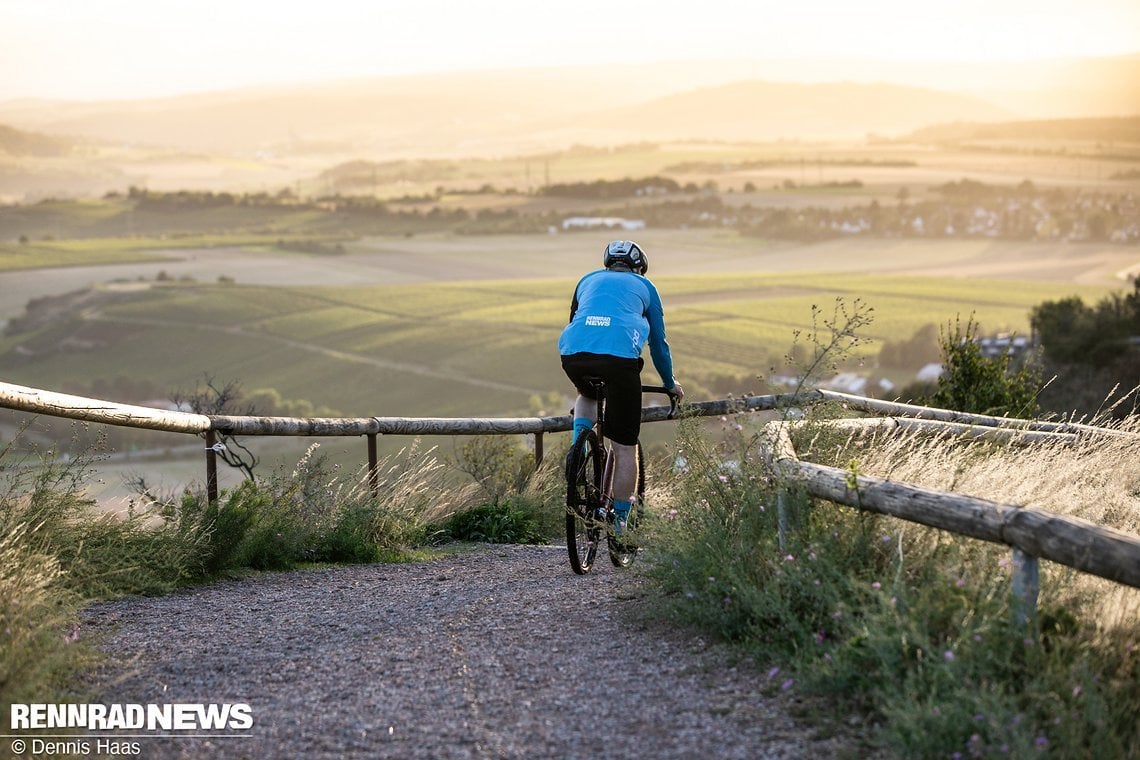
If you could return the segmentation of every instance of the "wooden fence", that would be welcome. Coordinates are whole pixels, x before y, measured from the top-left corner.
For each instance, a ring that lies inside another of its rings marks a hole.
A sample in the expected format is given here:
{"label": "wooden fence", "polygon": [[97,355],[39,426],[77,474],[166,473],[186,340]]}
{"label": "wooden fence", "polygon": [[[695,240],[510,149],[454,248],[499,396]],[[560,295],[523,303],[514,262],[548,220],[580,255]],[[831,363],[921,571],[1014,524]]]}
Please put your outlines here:
{"label": "wooden fence", "polygon": [[[1140,589],[1140,537],[1073,518],[1036,509],[936,491],[852,473],[800,460],[792,447],[788,422],[778,421],[767,426],[768,435],[762,447],[770,467],[788,484],[798,485],[817,498],[891,516],[978,539],[1004,544],[1013,548],[1014,590],[1025,616],[1031,615],[1037,598],[1038,559],[1045,559]],[[301,418],[207,415],[160,410],[62,394],[0,382],[0,407],[98,423],[197,435],[205,438],[208,499],[217,500],[216,442],[218,434],[252,436],[364,436],[368,439],[369,476],[374,484],[377,470],[376,438],[380,435],[534,435],[536,462],[543,461],[543,434],[572,430],[571,416],[512,418]],[[1140,441],[1139,435],[1087,425],[1008,419],[881,401],[824,390],[698,402],[684,406],[683,416],[717,416],[835,402],[850,410],[889,417],[838,419],[826,424],[863,428],[914,429],[962,437],[985,437],[1028,444],[1044,441],[1073,441],[1086,436],[1123,436]],[[657,422],[669,418],[668,406],[643,408],[643,422]]]}

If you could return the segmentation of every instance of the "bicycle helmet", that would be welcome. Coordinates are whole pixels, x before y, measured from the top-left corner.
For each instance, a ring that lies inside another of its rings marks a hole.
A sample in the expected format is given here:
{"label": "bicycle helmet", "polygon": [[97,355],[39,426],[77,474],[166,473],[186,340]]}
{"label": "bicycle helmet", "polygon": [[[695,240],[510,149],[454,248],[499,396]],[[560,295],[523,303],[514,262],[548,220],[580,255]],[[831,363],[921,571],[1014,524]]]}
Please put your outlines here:
{"label": "bicycle helmet", "polygon": [[603,260],[604,267],[608,269],[615,264],[623,264],[635,272],[645,275],[648,270],[648,258],[635,242],[627,240],[616,240],[609,243],[605,248]]}

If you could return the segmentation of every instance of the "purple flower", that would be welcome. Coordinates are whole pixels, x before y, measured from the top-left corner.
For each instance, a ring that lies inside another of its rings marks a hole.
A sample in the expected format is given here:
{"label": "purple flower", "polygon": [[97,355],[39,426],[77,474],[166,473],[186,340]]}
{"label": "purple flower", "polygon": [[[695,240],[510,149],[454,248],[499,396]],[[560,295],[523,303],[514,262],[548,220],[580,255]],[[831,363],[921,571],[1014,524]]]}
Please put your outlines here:
{"label": "purple flower", "polygon": [[794,679],[786,679],[781,685],[781,690],[786,691],[790,689],[794,684]]}
{"label": "purple flower", "polygon": [[1047,737],[1043,735],[1039,735],[1035,740],[1035,746],[1039,749],[1043,749],[1047,747],[1049,743]]}
{"label": "purple flower", "polygon": [[956,658],[955,653],[951,650],[946,650],[943,654],[944,660],[948,662],[953,662]]}
{"label": "purple flower", "polygon": [[767,675],[770,680],[777,676],[780,672],[780,668],[777,666],[770,669]]}
{"label": "purple flower", "polygon": [[876,591],[881,589],[881,583],[877,581],[871,584],[871,588]]}

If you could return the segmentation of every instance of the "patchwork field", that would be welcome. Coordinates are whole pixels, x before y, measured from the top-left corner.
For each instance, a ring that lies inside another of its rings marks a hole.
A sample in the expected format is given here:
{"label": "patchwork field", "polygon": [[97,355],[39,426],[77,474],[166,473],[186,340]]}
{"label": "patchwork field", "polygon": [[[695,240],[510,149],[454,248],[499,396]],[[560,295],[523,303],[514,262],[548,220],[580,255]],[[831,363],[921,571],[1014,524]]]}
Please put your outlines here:
{"label": "patchwork field", "polygon": [[[236,246],[156,251],[156,259],[111,265],[7,271],[0,276],[0,318],[25,320],[0,338],[0,364],[5,382],[85,393],[98,382],[148,381],[159,399],[194,387],[203,377],[239,381],[246,391],[272,388],[284,399],[309,403],[324,413],[357,416],[509,416],[565,412],[571,390],[560,369],[555,347],[577,277],[599,265],[605,234],[486,236],[426,235],[361,239],[339,256],[315,256]],[[651,275],[664,297],[677,374],[696,401],[731,392],[766,392],[761,376],[778,367],[792,345],[794,331],[808,328],[813,304],[828,318],[837,298],[850,308],[857,298],[875,313],[859,355],[870,369],[883,342],[907,339],[920,327],[974,317],[985,331],[1027,332],[1029,310],[1042,301],[1078,294],[1090,302],[1127,285],[1123,275],[1140,264],[1140,251],[1124,246],[960,241],[836,241],[809,245],[755,240],[722,231],[639,232],[652,264]],[[156,461],[125,460],[126,452],[101,466],[100,500],[123,497],[123,472],[148,472],[152,483],[170,483],[201,469],[199,454],[174,451]],[[93,298],[63,303],[39,322],[24,315],[28,299],[89,289]],[[254,446],[265,461],[295,462],[308,440],[263,440]],[[357,467],[363,455],[360,442],[325,439],[322,449]],[[189,441],[169,436],[142,446],[180,447]],[[395,438],[382,444],[389,453],[409,442]],[[910,377],[895,371],[883,373],[901,384]],[[0,424],[9,427],[13,414],[0,411]],[[455,444],[432,440],[450,456]],[[171,457],[185,462],[170,470]]]}
{"label": "patchwork field", "polygon": [[[1,342],[9,381],[57,389],[75,380],[144,375],[162,387],[184,387],[205,374],[241,381],[246,388],[267,388],[351,415],[449,415],[526,413],[533,397],[565,389],[554,348],[576,278],[596,265],[602,238],[584,234],[571,236],[437,237],[363,240],[343,256],[272,255],[233,249],[220,256],[210,250],[169,252],[162,262],[121,265],[117,284],[97,283],[103,297],[99,306],[64,315],[30,333],[12,333]],[[1028,332],[1028,312],[1037,303],[1076,294],[1092,300],[1125,283],[1118,274],[1136,264],[1140,254],[1125,247],[962,242],[866,241],[810,245],[772,244],[711,232],[654,233],[641,236],[652,261],[651,275],[664,296],[678,376],[700,385],[713,375],[739,376],[755,392],[755,378],[781,363],[797,329],[808,328],[813,304],[829,315],[837,298],[850,307],[858,299],[875,311],[863,357],[872,360],[882,342],[908,339],[920,326],[974,317],[986,331]],[[21,276],[70,277],[81,286],[83,270],[45,270]],[[21,296],[5,288],[6,312],[15,317]],[[249,281],[254,261],[262,281]],[[159,270],[168,278],[152,281]]]}

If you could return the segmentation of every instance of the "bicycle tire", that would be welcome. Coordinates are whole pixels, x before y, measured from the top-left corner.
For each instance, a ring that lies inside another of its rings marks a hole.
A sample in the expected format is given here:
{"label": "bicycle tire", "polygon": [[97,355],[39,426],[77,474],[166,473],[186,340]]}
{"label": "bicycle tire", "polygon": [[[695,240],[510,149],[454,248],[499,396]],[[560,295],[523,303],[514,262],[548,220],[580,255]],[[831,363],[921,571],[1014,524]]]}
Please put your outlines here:
{"label": "bicycle tire", "polygon": [[589,430],[582,433],[569,452],[566,463],[567,494],[566,509],[566,541],[571,568],[576,574],[584,575],[592,569],[600,541],[605,532],[604,520],[597,519],[604,508],[601,497],[602,455],[594,430]]}
{"label": "bicycle tire", "polygon": [[[636,544],[626,541],[620,541],[611,536],[607,539],[607,547],[611,563],[618,568],[627,567],[638,553],[639,548]],[[640,521],[644,497],[645,481],[645,472],[643,451],[639,440],[637,447],[638,469],[638,479],[637,498],[627,524],[628,530],[636,530]]]}

